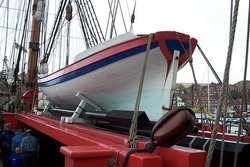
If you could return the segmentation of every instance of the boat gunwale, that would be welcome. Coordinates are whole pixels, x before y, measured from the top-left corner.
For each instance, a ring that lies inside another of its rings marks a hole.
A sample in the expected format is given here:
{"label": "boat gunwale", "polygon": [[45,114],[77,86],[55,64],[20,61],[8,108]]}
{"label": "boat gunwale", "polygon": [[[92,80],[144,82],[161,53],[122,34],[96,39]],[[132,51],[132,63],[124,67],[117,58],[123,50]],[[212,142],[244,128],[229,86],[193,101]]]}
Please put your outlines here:
{"label": "boat gunwale", "polygon": [[[67,74],[72,72],[89,65],[98,61],[100,61],[106,58],[111,57],[118,53],[118,52],[114,54],[104,55],[105,56],[99,55],[102,52],[104,52],[110,49],[115,49],[115,47],[122,45],[127,44],[127,42],[131,42],[143,39],[144,40],[148,39],[146,37],[148,36],[138,36],[138,38],[136,38],[118,43],[114,45],[112,45],[104,49],[98,51],[82,59],[75,62],[52,73],[44,77],[38,78],[38,83],[46,82],[50,80],[56,79],[56,78]],[[92,61],[90,62],[84,66],[78,66],[78,64],[83,63],[85,63],[82,61]],[[99,56],[103,56],[98,59],[100,60],[87,60],[93,58],[94,59]],[[122,52],[128,50],[127,48],[119,52]],[[134,48],[137,46],[129,48],[130,49]],[[141,43],[145,43],[143,40]],[[70,68],[71,66],[72,68],[72,69]],[[111,52],[113,51],[108,51]],[[130,43],[129,45],[131,45]],[[134,46],[133,44],[132,46]],[[139,47],[139,44],[138,45]],[[73,68],[74,67],[76,68]]]}
{"label": "boat gunwale", "polygon": [[[131,39],[123,42],[112,45],[106,48],[96,52],[90,55],[71,64],[70,65],[52,73],[45,77],[41,78],[38,79],[38,84],[43,87],[45,86],[49,86],[57,84],[68,80],[70,79],[59,79],[66,76],[64,75],[69,75],[77,72],[77,71],[87,67],[88,66],[93,64],[104,60],[118,55],[121,54],[125,54],[126,51],[130,51],[130,50],[139,48],[140,47],[145,47],[146,50],[146,48],[148,35],[143,35],[145,36],[138,36],[138,38]],[[163,56],[167,59],[165,60],[169,60],[168,56],[169,52],[163,44],[165,40],[170,40],[177,39],[184,42],[187,39],[179,39],[179,35],[182,36],[188,37],[191,41],[194,38],[189,38],[189,35],[173,31],[163,31],[154,33],[152,41],[152,43],[158,42],[156,47],[151,45],[150,49],[159,47],[160,48],[162,52],[166,52],[168,53],[163,53]],[[128,56],[127,57],[133,56],[139,53],[135,53]],[[75,76],[70,76],[69,78],[71,79],[76,78]],[[194,50],[194,48],[188,48],[190,49]],[[53,82],[53,80],[58,80],[57,82],[55,81]],[[120,58],[119,60],[123,59],[124,58]],[[52,82],[52,83],[49,84],[48,82]],[[184,63],[182,61],[182,63],[180,65]],[[109,64],[111,63],[106,63]]]}

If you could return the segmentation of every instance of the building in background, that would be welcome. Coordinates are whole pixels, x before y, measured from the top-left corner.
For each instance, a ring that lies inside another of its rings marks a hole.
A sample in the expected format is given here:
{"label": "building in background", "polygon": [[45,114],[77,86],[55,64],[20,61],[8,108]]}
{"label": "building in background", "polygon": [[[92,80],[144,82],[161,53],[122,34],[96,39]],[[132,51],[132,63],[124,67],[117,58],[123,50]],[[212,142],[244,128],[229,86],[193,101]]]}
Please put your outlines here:
{"label": "building in background", "polygon": [[[198,97],[200,96],[201,101],[200,104],[203,108],[213,113],[215,113],[218,106],[220,94],[221,84],[214,83],[210,83],[208,89],[208,85],[203,83],[198,85],[195,89],[195,85],[191,83],[177,83],[176,88],[175,95],[173,103],[173,107],[184,106],[190,107],[190,108],[198,106]],[[229,93],[232,98],[234,102],[240,109],[242,108],[244,113],[245,112],[250,113],[250,81],[247,81],[246,95],[246,99],[247,100],[242,99],[243,95],[243,82],[237,82],[239,83],[229,85]],[[232,104],[228,103],[228,111],[232,111]],[[245,104],[241,101],[246,101],[247,103],[247,111],[245,111]]]}

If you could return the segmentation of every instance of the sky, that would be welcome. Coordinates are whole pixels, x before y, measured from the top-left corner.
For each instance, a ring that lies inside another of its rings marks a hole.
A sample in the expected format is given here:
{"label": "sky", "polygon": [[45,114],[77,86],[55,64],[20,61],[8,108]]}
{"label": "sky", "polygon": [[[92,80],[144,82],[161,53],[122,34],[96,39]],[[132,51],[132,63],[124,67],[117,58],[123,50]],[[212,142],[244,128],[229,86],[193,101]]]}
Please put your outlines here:
{"label": "sky", "polygon": [[[230,5],[231,1],[229,0],[156,0],[152,1],[140,0],[136,0],[135,17],[135,22],[133,25],[133,30],[135,34],[146,34],[161,31],[175,31],[187,34],[198,40],[198,43],[219,76],[223,80],[225,66],[229,42]],[[248,4],[247,0],[241,0],[238,16],[236,32],[230,71],[229,83],[233,84],[239,81],[243,81],[246,51],[246,38],[247,26]],[[193,64],[197,81],[202,83],[213,82],[217,83],[217,81],[210,70],[208,68],[198,49],[196,47],[193,57]],[[92,0],[99,21],[104,31],[107,24],[108,13],[107,8],[107,0]],[[72,37],[76,40],[75,44],[71,46],[70,55],[75,55],[83,50],[82,43],[83,39],[79,38],[80,31],[76,28],[76,24],[72,23],[71,29],[77,34]],[[190,66],[188,64],[178,72],[177,82],[194,82]],[[123,13],[129,28],[129,19],[134,7],[135,0],[120,0],[123,7]],[[1,56],[1,60],[3,57],[3,41],[5,30],[1,27],[0,32]],[[57,7],[54,3],[58,1],[50,1],[49,7],[57,11]],[[122,24],[117,18],[117,24],[121,31],[124,31]],[[1,26],[3,25],[4,17],[0,18]],[[53,19],[54,15],[50,13],[48,17]],[[250,75],[248,71],[247,80],[250,80]],[[49,22],[47,26],[51,26],[53,22]],[[12,24],[15,23],[14,19],[11,19]],[[62,32],[63,36],[65,36],[66,32]],[[48,33],[52,29],[48,28]],[[250,64],[248,60],[248,68]],[[54,60],[51,60],[52,65]]]}

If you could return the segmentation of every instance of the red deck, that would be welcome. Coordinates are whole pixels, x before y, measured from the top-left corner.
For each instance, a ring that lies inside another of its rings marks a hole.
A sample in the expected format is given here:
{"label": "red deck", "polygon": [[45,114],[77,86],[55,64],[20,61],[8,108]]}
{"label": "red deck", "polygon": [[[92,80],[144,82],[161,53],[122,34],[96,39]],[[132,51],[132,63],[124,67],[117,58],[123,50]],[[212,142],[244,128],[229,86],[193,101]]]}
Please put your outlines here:
{"label": "red deck", "polygon": [[[129,149],[126,145],[128,139],[128,135],[123,135],[94,128],[88,124],[84,125],[70,124],[62,123],[58,120],[32,114],[17,114],[5,113],[4,120],[5,122],[11,122],[14,127],[12,128],[18,128],[18,122],[25,124],[46,135],[66,145],[60,148],[60,152],[65,156],[65,167],[102,166],[108,166],[108,164],[115,163],[119,166],[122,166],[122,161],[124,157]],[[174,167],[178,166],[187,167],[200,167],[204,166],[206,156],[206,152],[199,150],[177,146],[173,146],[169,148],[163,147],[157,147],[153,154],[147,153],[135,153],[130,156],[128,163],[128,167],[138,166],[139,167],[150,167],[154,166],[161,167]],[[140,140],[138,143],[138,147],[143,147],[147,141]]]}

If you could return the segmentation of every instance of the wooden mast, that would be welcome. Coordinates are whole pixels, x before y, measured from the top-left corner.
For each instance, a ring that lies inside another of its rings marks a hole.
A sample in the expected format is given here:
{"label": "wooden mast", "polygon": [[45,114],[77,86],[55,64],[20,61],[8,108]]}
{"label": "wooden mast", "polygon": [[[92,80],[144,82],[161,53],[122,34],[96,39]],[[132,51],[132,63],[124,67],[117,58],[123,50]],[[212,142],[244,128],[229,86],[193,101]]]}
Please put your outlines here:
{"label": "wooden mast", "polygon": [[34,88],[35,82],[36,84],[37,66],[37,61],[39,49],[40,28],[41,22],[34,17],[37,9],[38,0],[33,0],[32,17],[32,23],[30,40],[29,47],[28,67],[27,73],[27,77],[26,84],[27,88]]}

